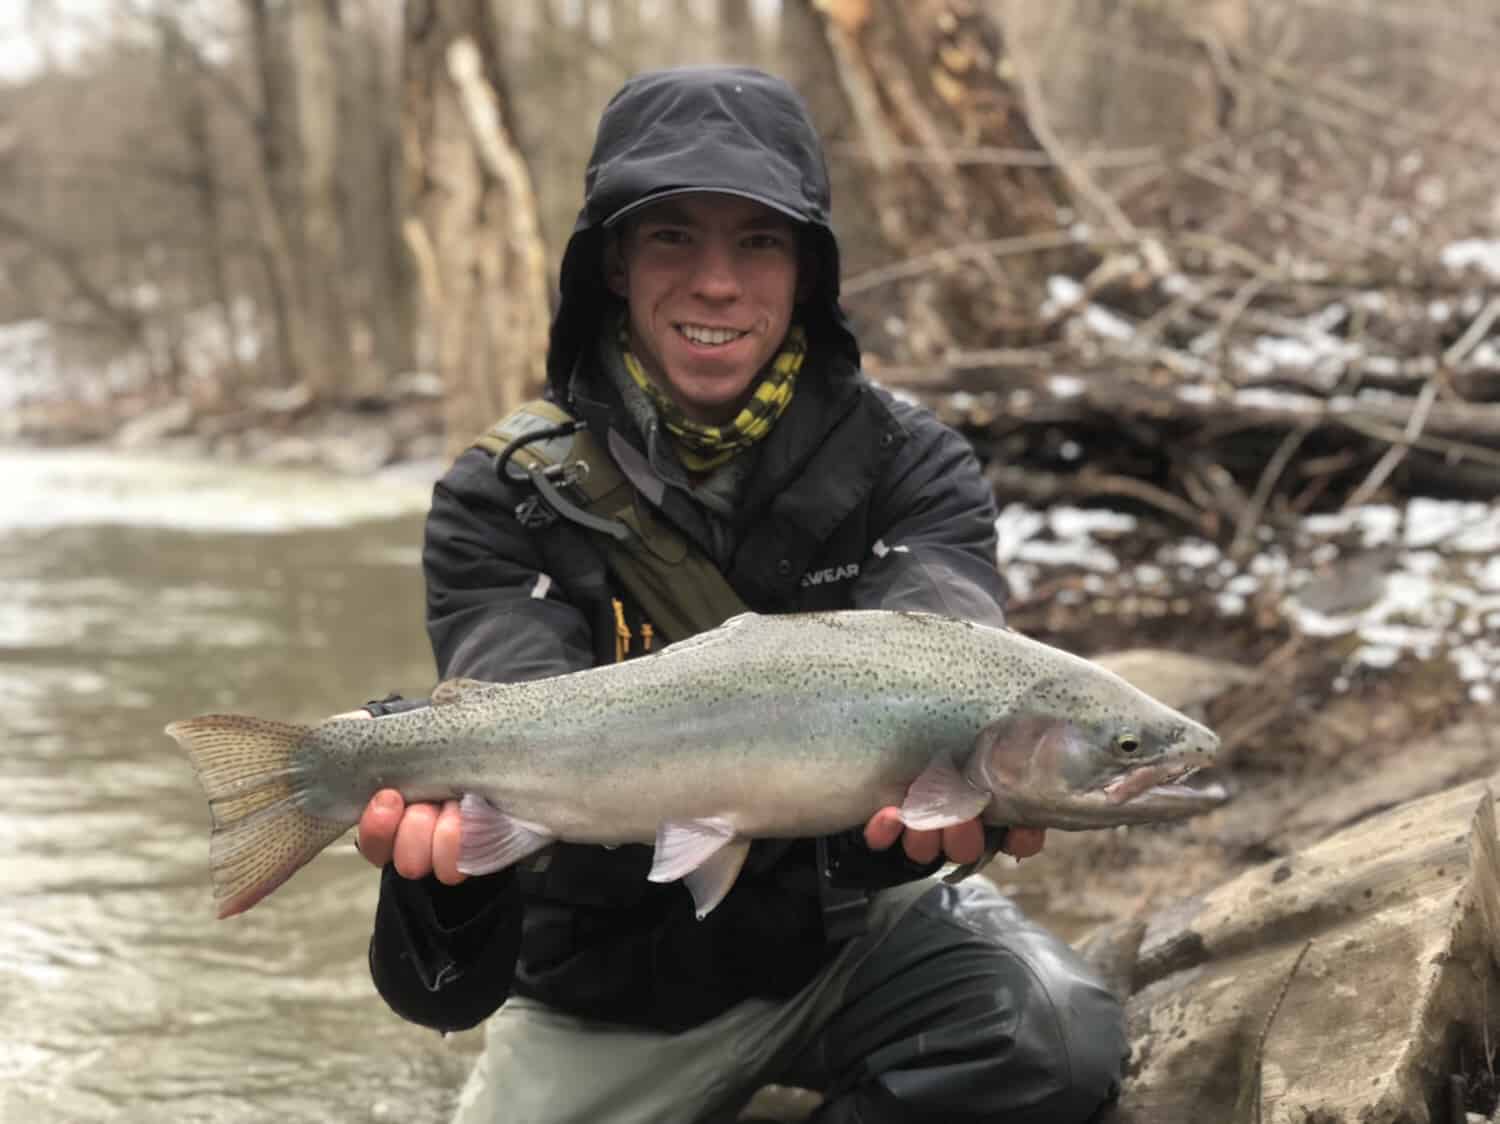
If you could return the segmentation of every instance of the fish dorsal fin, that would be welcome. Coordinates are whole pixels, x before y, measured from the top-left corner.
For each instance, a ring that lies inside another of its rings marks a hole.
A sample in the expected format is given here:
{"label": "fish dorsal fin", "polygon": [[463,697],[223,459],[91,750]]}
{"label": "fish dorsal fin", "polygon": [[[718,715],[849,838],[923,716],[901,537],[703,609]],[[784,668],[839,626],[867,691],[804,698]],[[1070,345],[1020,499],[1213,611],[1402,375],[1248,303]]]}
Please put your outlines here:
{"label": "fish dorsal fin", "polygon": [[546,827],[511,816],[481,797],[472,793],[463,795],[460,807],[461,818],[459,871],[468,875],[485,874],[504,869],[519,862],[554,842],[555,837]]}
{"label": "fish dorsal fin", "polygon": [[698,652],[705,648],[717,646],[740,639],[743,632],[752,628],[764,619],[762,615],[748,610],[729,618],[715,627],[674,642],[659,651],[655,658]]}
{"label": "fish dorsal fin", "polygon": [[902,822],[907,827],[922,830],[930,830],[951,826],[971,820],[980,814],[991,801],[991,793],[977,789],[967,781],[945,751],[935,756],[927,767],[911,784],[901,807]]}
{"label": "fish dorsal fin", "polygon": [[491,689],[494,684],[471,678],[455,678],[440,682],[431,693],[430,704],[434,706],[449,705],[459,701],[468,694],[480,688]]}

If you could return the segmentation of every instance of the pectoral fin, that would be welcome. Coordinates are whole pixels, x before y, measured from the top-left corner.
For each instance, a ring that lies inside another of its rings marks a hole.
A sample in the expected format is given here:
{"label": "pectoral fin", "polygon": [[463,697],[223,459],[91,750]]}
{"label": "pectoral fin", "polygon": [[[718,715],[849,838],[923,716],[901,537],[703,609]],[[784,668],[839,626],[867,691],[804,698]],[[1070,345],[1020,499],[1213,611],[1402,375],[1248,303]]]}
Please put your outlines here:
{"label": "pectoral fin", "polygon": [[901,808],[902,822],[906,827],[927,830],[942,828],[965,822],[978,816],[991,801],[992,795],[971,785],[956,767],[948,754],[942,753],[935,757],[926,769],[912,782]]}
{"label": "pectoral fin", "polygon": [[718,817],[689,821],[664,821],[658,828],[652,869],[647,877],[655,883],[683,880],[691,894],[700,920],[722,900],[734,883],[748,853],[750,841],[736,837],[732,824]]}
{"label": "pectoral fin", "polygon": [[465,794],[461,802],[461,849],[458,867],[462,873],[474,875],[491,873],[513,865],[551,844],[556,838],[544,826],[521,820],[509,815],[477,794]]}

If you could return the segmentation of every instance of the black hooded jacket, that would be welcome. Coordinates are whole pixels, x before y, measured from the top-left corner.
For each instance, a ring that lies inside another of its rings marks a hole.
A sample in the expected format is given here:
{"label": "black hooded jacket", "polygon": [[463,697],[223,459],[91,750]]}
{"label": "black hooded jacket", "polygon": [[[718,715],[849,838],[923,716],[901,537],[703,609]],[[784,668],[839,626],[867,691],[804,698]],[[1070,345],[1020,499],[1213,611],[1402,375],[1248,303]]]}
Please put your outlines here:
{"label": "black hooded jacket", "polygon": [[[1004,588],[994,564],[994,503],[967,443],[924,411],[893,398],[860,375],[858,348],[838,306],[838,248],[828,221],[828,181],[819,144],[800,98],[781,80],[744,68],[706,67],[646,74],[630,81],[605,109],[586,179],[586,201],[565,254],[548,360],[549,395],[588,425],[660,514],[715,562],[746,605],[761,613],[872,607],[918,609],[1001,623]],[[413,1021],[446,1030],[473,1026],[515,992],[585,1016],[669,1030],[695,1025],[747,997],[786,997],[803,986],[838,946],[828,918],[857,908],[861,897],[832,887],[878,888],[925,874],[899,851],[870,854],[854,831],[822,844],[833,878],[819,874],[813,840],[758,842],[732,892],[700,923],[682,886],[649,884],[650,846],[556,845],[532,863],[450,887],[385,871],[369,955],[375,984],[394,1010]],[[758,447],[732,516],[710,513],[677,481],[656,477],[658,431],[641,432],[596,362],[598,334],[617,308],[602,282],[603,231],[632,209],[667,194],[692,190],[726,191],[753,199],[795,218],[816,272],[795,315],[809,333],[809,353],[789,408]],[[530,487],[498,480],[490,454],[471,448],[436,485],[424,546],[429,632],[441,676],[517,682],[614,661],[619,613],[623,610],[634,656],[644,649],[645,622],[615,581],[592,534],[566,522],[531,531],[516,519]]]}

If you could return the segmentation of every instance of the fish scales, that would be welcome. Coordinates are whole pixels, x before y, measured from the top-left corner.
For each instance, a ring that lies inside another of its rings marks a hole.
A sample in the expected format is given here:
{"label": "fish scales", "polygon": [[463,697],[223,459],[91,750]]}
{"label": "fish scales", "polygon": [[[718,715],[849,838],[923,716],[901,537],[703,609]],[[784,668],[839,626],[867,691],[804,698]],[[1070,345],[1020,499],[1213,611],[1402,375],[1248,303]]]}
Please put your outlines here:
{"label": "fish scales", "polygon": [[[770,786],[777,799],[771,807],[741,806],[736,825],[755,835],[800,834],[847,827],[848,809],[829,802],[830,789],[860,790],[873,780],[899,799],[905,784],[941,746],[964,750],[997,701],[993,686],[975,673],[950,678],[941,694],[931,690],[932,675],[959,646],[932,642],[918,623],[913,651],[880,646],[868,622],[844,622],[814,630],[788,626],[792,618],[760,619],[742,644],[721,637],[672,656],[523,684],[475,687],[457,704],[448,705],[432,741],[408,741],[393,729],[379,771],[387,784],[410,785],[440,757],[451,783],[420,794],[437,798],[472,790],[523,819],[546,823],[573,841],[614,843],[651,838],[660,819],[688,818],[707,809],[729,810],[748,789],[764,796],[767,772],[790,783]],[[344,755],[337,744],[313,744],[308,753],[332,763],[331,775],[348,775],[355,760],[372,752],[366,743]],[[381,722],[406,721],[416,733],[434,724],[410,712]],[[365,735],[366,722],[343,723],[329,733]],[[644,807],[638,797],[648,777],[656,780],[653,803]],[[356,816],[366,794],[360,790],[341,814]],[[796,660],[788,660],[787,640],[799,643]]]}
{"label": "fish scales", "polygon": [[[1007,630],[918,613],[849,611],[836,613],[738,617],[717,629],[625,663],[519,684],[445,683],[428,708],[368,720],[334,719],[298,733],[279,772],[268,766],[264,787],[293,812],[327,827],[301,836],[303,852],[335,824],[351,825],[377,789],[395,786],[409,801],[465,796],[463,837],[472,873],[491,861],[503,866],[555,839],[586,843],[655,842],[663,870],[762,837],[814,836],[862,824],[877,808],[896,803],[913,826],[972,818],[1013,825],[1087,827],[1182,815],[1211,806],[1204,798],[1139,796],[1213,758],[1215,735],[1096,665]],[[168,727],[192,756],[212,805],[244,799],[244,751],[212,715]],[[275,886],[247,886],[241,869],[215,886],[223,903],[244,909]],[[216,775],[214,756],[235,755],[234,795]],[[281,880],[300,864],[279,851],[273,872]],[[495,849],[470,859],[471,833]],[[216,832],[236,830],[216,816]],[[266,819],[266,796],[255,807]]]}

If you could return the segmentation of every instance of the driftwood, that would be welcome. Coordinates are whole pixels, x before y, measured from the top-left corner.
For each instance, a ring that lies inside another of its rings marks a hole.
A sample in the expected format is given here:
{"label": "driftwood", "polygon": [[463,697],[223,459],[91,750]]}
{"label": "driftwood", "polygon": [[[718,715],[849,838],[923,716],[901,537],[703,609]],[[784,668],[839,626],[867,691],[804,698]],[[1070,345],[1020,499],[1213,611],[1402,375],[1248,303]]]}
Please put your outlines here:
{"label": "driftwood", "polygon": [[[1274,268],[1241,250],[1185,239],[1172,244],[1145,236],[1128,245],[1113,237],[1098,246],[1097,265],[1081,279],[1054,278],[1049,302],[1038,310],[1028,341],[1013,347],[950,352],[940,363],[872,366],[880,381],[930,404],[944,419],[966,431],[988,460],[998,495],[1035,502],[1127,497],[1201,531],[1232,530],[1240,540],[1261,521],[1320,507],[1360,504],[1396,492],[1494,494],[1500,490],[1500,295],[1500,279],[1473,265],[1350,269]],[[962,268],[964,253],[920,263],[927,270]]]}

